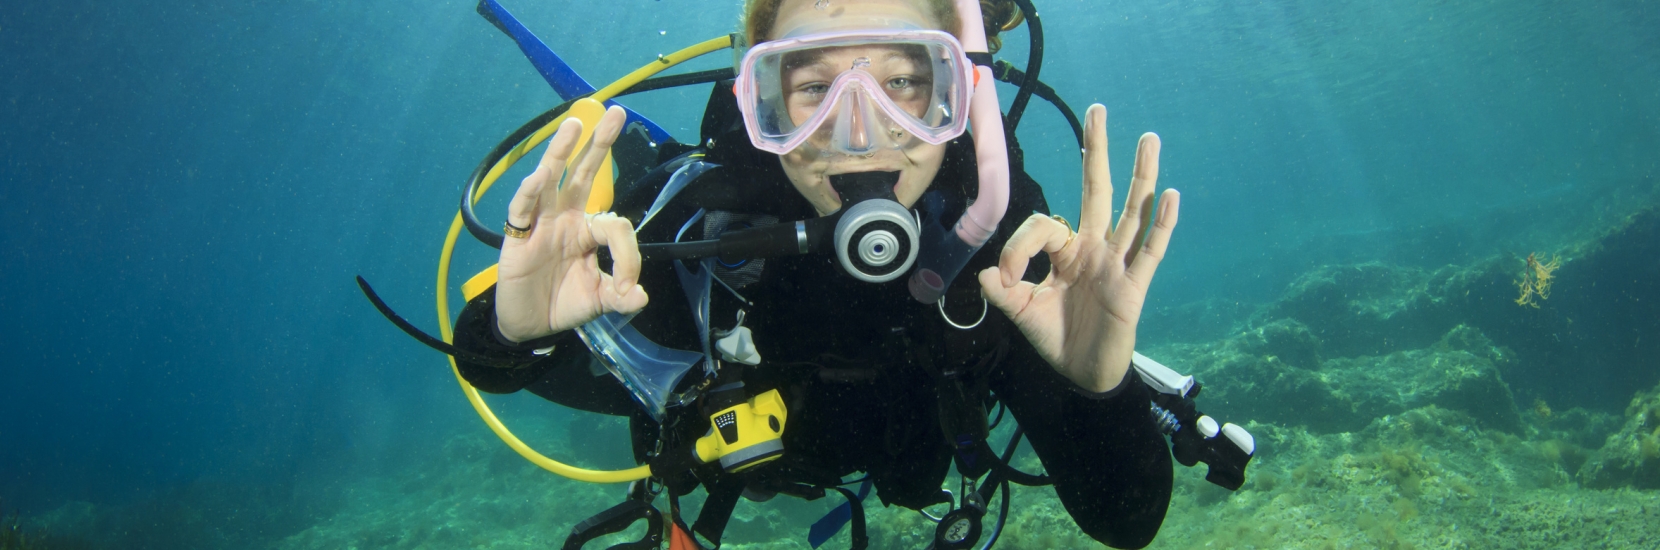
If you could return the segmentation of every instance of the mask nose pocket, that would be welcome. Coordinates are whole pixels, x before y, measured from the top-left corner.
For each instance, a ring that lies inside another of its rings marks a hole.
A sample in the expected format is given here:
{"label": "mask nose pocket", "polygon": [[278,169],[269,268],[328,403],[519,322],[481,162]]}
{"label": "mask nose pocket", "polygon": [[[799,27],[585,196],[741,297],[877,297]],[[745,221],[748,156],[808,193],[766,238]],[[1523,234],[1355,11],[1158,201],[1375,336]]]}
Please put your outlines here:
{"label": "mask nose pocket", "polygon": [[856,81],[849,86],[845,96],[836,106],[831,145],[834,150],[851,155],[869,155],[879,148],[892,146],[898,142],[891,134],[894,125],[880,112],[865,83]]}

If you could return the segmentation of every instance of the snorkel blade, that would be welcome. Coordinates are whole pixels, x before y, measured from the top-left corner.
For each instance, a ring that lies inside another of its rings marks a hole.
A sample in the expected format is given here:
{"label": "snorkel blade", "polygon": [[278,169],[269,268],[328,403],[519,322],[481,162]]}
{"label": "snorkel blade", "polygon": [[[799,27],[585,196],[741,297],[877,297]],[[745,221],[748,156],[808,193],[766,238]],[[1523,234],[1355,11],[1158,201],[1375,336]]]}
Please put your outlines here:
{"label": "snorkel blade", "polygon": [[[917,262],[917,267],[906,285],[914,298],[923,303],[932,303],[938,301],[966,264],[984,244],[972,244],[962,238],[954,225],[946,227],[938,217],[924,222],[920,239],[922,251]],[[928,212],[939,212],[943,207],[943,199],[935,193],[928,193],[923,199],[927,204],[924,210]]]}
{"label": "snorkel blade", "polygon": [[[936,303],[970,258],[995,232],[1007,210],[1010,178],[1006,143],[993,75],[988,67],[976,66],[974,91],[970,109],[978,167],[979,191],[975,201],[949,231],[932,239],[924,236],[925,250],[908,284],[912,297],[922,303]],[[956,0],[961,22],[959,37],[968,52],[988,52],[979,2],[975,0]]]}

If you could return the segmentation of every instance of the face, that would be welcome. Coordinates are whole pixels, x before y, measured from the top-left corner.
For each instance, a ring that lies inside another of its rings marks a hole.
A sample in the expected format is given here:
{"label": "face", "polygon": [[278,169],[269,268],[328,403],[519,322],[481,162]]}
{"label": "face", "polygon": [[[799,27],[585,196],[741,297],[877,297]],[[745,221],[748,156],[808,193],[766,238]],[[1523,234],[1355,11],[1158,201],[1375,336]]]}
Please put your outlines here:
{"label": "face", "polygon": [[[901,133],[888,136],[901,147],[879,147],[862,156],[837,152],[827,145],[834,124],[829,121],[802,146],[780,157],[784,170],[798,191],[808,199],[821,216],[841,209],[841,200],[827,182],[831,175],[872,171],[899,171],[901,176],[893,191],[901,204],[910,207],[923,194],[939,170],[946,146],[932,145]],[[925,53],[897,46],[868,46],[826,49],[787,60],[783,75],[787,92],[786,102],[791,118],[799,125],[814,113],[836,75],[856,65],[870,74],[880,85],[880,91],[901,108],[920,118],[927,107],[932,84]],[[773,33],[774,37],[799,33],[846,29],[895,28],[938,28],[938,23],[918,6],[904,0],[831,0],[826,10],[815,7],[816,0],[786,0],[781,4]],[[861,131],[866,117],[854,115],[848,123]]]}

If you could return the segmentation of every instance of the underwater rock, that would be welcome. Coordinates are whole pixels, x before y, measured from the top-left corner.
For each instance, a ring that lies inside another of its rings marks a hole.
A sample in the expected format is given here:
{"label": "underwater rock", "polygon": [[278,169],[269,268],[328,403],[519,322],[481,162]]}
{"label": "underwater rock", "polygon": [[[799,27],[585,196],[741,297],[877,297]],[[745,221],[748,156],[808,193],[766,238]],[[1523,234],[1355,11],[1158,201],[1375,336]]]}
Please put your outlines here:
{"label": "underwater rock", "polygon": [[1571,484],[1571,475],[1524,437],[1480,428],[1468,414],[1431,405],[1375,420],[1361,430],[1340,434],[1315,434],[1304,428],[1248,424],[1261,449],[1251,476],[1240,491],[1217,498],[1199,469],[1178,469],[1173,503],[1156,547],[1315,549],[1340,548],[1655,548],[1660,541],[1660,493],[1649,491],[1590,491]]}
{"label": "underwater rock", "polygon": [[1580,481],[1585,487],[1603,489],[1622,487],[1631,487],[1641,489],[1660,489],[1660,386],[1635,396],[1627,407],[1625,425],[1616,433],[1608,437],[1605,443],[1577,473]]}
{"label": "underwater rock", "polygon": [[1293,319],[1310,328],[1331,355],[1348,357],[1383,354],[1398,350],[1422,348],[1433,342],[1459,321],[1436,297],[1438,287],[1451,276],[1452,268],[1429,272],[1415,268],[1366,263],[1358,265],[1321,266],[1294,281],[1281,299],[1265,308],[1257,319]]}
{"label": "underwater rock", "polygon": [[1521,416],[1508,385],[1501,377],[1498,365],[1508,360],[1508,354],[1495,347],[1474,328],[1461,325],[1449,332],[1436,344],[1426,349],[1392,353],[1384,356],[1333,360],[1326,363],[1325,369],[1341,388],[1353,397],[1359,411],[1370,418],[1430,405],[1465,413],[1485,428],[1517,433],[1522,430]]}
{"label": "underwater rock", "polygon": [[1531,409],[1534,425],[1543,438],[1556,439],[1582,448],[1595,449],[1600,448],[1609,436],[1619,430],[1623,423],[1623,417],[1619,415],[1576,407],[1566,411],[1550,412],[1549,406],[1539,399]]}
{"label": "underwater rock", "polygon": [[1290,366],[1303,369],[1314,370],[1320,368],[1322,362],[1321,353],[1322,341],[1305,325],[1292,319],[1281,319],[1245,332],[1227,343],[1245,354],[1276,359]]}
{"label": "underwater rock", "polygon": [[1330,359],[1309,367],[1307,362],[1319,360],[1319,341],[1302,323],[1280,321],[1232,337],[1220,344],[1208,346],[1174,346],[1166,352],[1170,364],[1193,368],[1205,389],[1204,403],[1212,415],[1237,421],[1252,420],[1288,426],[1303,426],[1317,434],[1359,430],[1374,419],[1430,405],[1465,413],[1481,427],[1519,434],[1524,425],[1509,387],[1500,375],[1500,366],[1513,360],[1509,351],[1495,346],[1477,329],[1459,324],[1428,348],[1381,355]]}
{"label": "underwater rock", "polygon": [[[1173,345],[1151,350],[1150,355],[1173,368],[1193,374],[1203,386],[1200,407],[1214,418],[1237,422],[1254,421],[1290,426],[1303,426],[1320,433],[1351,431],[1364,427],[1370,419],[1358,413],[1352,398],[1338,388],[1326,373],[1307,365],[1307,361],[1318,356],[1318,339],[1280,336],[1296,334],[1301,325],[1291,321],[1282,321],[1235,335],[1218,343],[1199,345]],[[1283,359],[1274,352],[1286,353],[1296,364]],[[1311,344],[1305,348],[1297,347],[1296,342]]]}
{"label": "underwater rock", "polygon": [[[1660,354],[1660,309],[1660,237],[1660,208],[1648,208],[1625,217],[1608,229],[1557,250],[1498,251],[1486,260],[1432,269],[1374,263],[1320,266],[1294,281],[1279,300],[1265,306],[1250,318],[1253,326],[1288,318],[1304,325],[1321,343],[1324,357],[1378,356],[1430,346],[1449,330],[1462,324],[1475,328],[1501,346],[1515,351],[1515,360],[1505,364],[1507,382],[1531,396],[1538,396],[1564,408],[1583,407],[1615,411],[1629,389],[1649,386],[1660,380],[1651,358]],[[1531,252],[1541,257],[1561,258],[1560,268],[1552,271],[1550,298],[1535,300],[1536,308],[1517,304],[1519,287],[1531,271],[1526,258]],[[1572,365],[1577,383],[1564,383],[1563,368]]]}

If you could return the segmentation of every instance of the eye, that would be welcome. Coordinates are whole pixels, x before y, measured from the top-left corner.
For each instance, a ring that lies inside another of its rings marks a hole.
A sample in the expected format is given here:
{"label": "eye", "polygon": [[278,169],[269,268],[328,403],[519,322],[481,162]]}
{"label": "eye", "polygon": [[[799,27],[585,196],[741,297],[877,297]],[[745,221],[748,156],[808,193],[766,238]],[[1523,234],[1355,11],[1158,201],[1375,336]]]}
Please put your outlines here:
{"label": "eye", "polygon": [[900,76],[888,80],[887,84],[888,88],[898,90],[909,88],[914,84],[910,77]]}
{"label": "eye", "polygon": [[828,84],[820,82],[814,82],[802,85],[797,88],[797,92],[814,95],[822,95],[828,92],[829,86]]}

